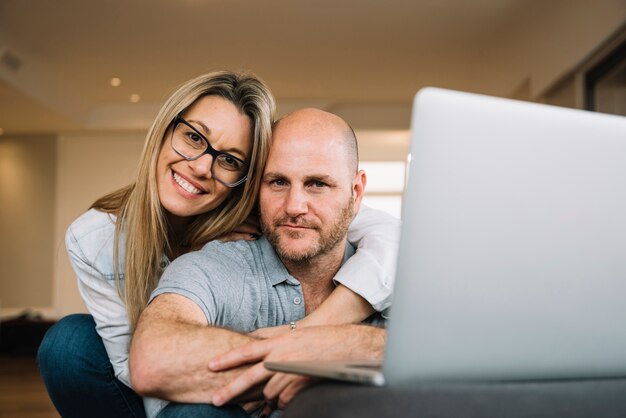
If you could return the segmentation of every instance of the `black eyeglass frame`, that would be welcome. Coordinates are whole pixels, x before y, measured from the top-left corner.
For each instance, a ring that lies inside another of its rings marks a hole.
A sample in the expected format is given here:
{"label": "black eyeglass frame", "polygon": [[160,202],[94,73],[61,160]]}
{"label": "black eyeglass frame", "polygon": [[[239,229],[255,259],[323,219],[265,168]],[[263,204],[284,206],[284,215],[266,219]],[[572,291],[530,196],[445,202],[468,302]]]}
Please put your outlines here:
{"label": "black eyeglass frame", "polygon": [[[239,158],[227,153],[218,151],[213,148],[207,138],[181,116],[179,112],[172,122],[172,129],[170,137],[170,146],[178,155],[188,161],[194,161],[206,154],[212,155],[211,173],[215,179],[224,185],[233,188],[238,186],[246,181],[248,177],[249,165]],[[188,157],[175,148],[173,142],[174,133],[177,127],[181,123],[182,123],[193,130],[205,143],[207,149],[195,157]],[[213,168],[218,156],[223,155],[234,159],[241,163],[245,168],[246,173],[243,178],[233,183],[226,182],[214,176]]]}

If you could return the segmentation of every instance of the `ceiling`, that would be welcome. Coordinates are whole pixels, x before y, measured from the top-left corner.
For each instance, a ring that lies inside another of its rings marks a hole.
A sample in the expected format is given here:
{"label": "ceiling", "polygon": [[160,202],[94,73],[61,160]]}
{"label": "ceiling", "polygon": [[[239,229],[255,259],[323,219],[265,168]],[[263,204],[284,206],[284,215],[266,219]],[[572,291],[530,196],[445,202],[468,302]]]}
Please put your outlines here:
{"label": "ceiling", "polygon": [[[5,134],[52,133],[75,130],[146,129],[163,99],[185,80],[212,69],[228,68],[253,71],[267,81],[277,98],[280,112],[311,105],[333,111],[349,119],[357,129],[406,129],[412,97],[421,86],[432,85],[508,97],[522,86],[528,86],[528,99],[534,99],[583,60],[626,22],[626,0],[387,0],[116,0],[96,1],[74,0],[0,0],[0,127]],[[123,80],[118,88],[108,84],[113,76]],[[128,101],[131,93],[141,96],[139,104]]]}

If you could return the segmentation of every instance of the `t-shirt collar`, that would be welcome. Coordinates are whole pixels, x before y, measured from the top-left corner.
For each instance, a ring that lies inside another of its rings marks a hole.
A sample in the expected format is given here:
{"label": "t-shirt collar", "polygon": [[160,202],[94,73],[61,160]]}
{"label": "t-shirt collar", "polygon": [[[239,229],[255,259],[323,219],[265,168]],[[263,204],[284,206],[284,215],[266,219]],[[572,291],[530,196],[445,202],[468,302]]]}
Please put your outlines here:
{"label": "t-shirt collar", "polygon": [[[261,236],[258,241],[260,246],[263,261],[266,267],[268,272],[275,272],[270,276],[270,281],[273,286],[286,281],[290,284],[294,285],[298,285],[300,284],[298,280],[289,274],[288,270],[280,260],[274,249],[265,236]],[[344,257],[342,262],[342,266],[355,252],[355,248],[348,242],[346,246]]]}

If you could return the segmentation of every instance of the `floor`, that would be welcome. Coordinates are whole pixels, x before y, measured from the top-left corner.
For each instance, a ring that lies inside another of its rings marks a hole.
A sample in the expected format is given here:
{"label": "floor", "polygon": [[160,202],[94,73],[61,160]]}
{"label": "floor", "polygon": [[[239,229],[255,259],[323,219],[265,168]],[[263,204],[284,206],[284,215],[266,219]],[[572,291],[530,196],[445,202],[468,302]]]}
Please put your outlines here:
{"label": "floor", "polygon": [[0,418],[58,418],[59,416],[49,398],[42,380],[37,369],[35,358],[28,356],[12,356],[0,355]]}

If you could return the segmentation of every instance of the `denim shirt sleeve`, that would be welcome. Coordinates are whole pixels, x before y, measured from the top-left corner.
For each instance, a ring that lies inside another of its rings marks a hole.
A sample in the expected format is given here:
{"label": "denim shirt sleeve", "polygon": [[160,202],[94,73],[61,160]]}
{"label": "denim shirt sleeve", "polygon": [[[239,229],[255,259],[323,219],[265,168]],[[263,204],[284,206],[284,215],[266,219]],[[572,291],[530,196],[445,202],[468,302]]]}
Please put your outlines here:
{"label": "denim shirt sleeve", "polygon": [[77,277],[79,291],[88,310],[95,320],[97,332],[101,337],[117,378],[131,388],[128,364],[128,349],[131,336],[130,328],[125,305],[116,287],[114,276],[113,254],[114,232],[114,219],[109,215],[92,209],[76,220],[67,230],[65,240],[67,252],[71,263]]}
{"label": "denim shirt sleeve", "polygon": [[348,241],[357,248],[356,253],[345,262],[333,280],[342,284],[361,296],[369,302],[375,310],[381,312],[390,307],[400,238],[400,220],[384,212],[361,205],[361,209],[349,227],[348,236]]}

